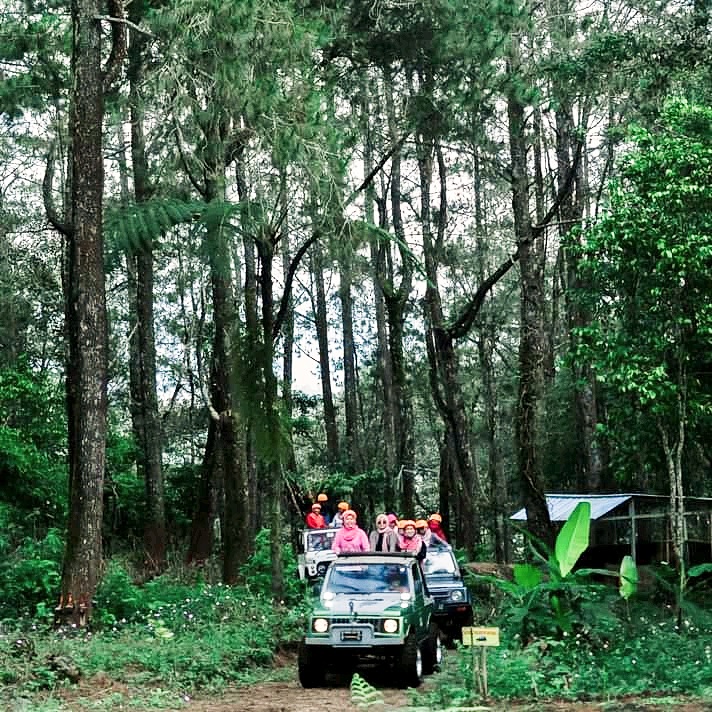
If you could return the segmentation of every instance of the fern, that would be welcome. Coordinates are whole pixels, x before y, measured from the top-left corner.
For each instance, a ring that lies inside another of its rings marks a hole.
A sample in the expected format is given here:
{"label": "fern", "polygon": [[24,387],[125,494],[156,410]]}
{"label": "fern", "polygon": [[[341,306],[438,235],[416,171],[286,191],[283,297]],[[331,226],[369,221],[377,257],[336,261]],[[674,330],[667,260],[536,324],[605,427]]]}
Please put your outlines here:
{"label": "fern", "polygon": [[385,704],[382,692],[371,685],[357,673],[354,673],[350,684],[351,702],[358,707],[369,707],[375,705],[381,705]]}
{"label": "fern", "polygon": [[201,217],[206,208],[205,203],[187,202],[175,199],[160,198],[140,203],[136,203],[126,206],[110,206],[106,209],[104,223],[104,233],[110,253],[134,252],[149,247],[168,231],[178,225],[191,222]]}

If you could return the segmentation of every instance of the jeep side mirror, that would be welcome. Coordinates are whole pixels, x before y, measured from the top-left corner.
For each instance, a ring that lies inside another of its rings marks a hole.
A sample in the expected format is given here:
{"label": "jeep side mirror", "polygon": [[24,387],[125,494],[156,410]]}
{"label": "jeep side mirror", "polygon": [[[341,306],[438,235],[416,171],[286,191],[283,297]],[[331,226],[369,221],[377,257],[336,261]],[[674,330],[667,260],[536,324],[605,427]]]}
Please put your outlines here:
{"label": "jeep side mirror", "polygon": [[312,596],[316,598],[320,595],[323,581],[319,580],[314,582],[313,581],[311,588],[311,592]]}

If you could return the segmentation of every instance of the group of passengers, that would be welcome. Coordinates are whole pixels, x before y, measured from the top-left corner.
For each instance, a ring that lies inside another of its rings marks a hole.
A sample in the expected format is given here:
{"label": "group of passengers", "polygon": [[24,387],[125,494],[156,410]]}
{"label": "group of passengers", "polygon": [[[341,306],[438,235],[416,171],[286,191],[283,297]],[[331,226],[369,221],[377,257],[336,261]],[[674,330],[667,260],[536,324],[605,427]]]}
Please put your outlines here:
{"label": "group of passengers", "polygon": [[347,502],[340,502],[334,517],[329,519],[321,511],[327,507],[328,498],[326,494],[319,494],[306,519],[307,527],[313,529],[332,527],[337,529],[332,544],[332,550],[337,553],[360,552],[395,552],[402,551],[413,552],[418,560],[422,561],[425,557],[428,547],[447,545],[447,539],[442,527],[442,516],[438,513],[431,514],[427,519],[399,519],[395,513],[381,513],[376,516],[375,527],[368,535],[357,523],[357,515]]}

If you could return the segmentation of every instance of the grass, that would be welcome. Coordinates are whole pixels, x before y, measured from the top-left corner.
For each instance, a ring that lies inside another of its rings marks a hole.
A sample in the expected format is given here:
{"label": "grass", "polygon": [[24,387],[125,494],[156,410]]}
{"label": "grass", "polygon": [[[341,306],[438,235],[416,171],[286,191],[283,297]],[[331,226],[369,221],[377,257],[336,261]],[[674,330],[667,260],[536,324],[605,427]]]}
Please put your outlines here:
{"label": "grass", "polygon": [[[690,696],[712,702],[712,616],[701,609],[685,618],[679,627],[669,607],[638,603],[631,621],[621,621],[613,628],[608,621],[603,635],[589,629],[555,639],[537,639],[525,646],[502,630],[502,646],[487,651],[489,696],[495,701],[537,699],[594,700],[599,702],[632,695],[661,701]],[[462,648],[452,654],[444,671],[437,677],[427,694],[429,702],[434,709],[444,705],[469,705],[479,701],[472,649]]]}
{"label": "grass", "polygon": [[[27,618],[0,623],[0,710],[52,711],[69,709],[63,699],[72,696],[72,709],[102,710],[118,708],[117,701],[125,708],[173,708],[199,691],[218,692],[229,686],[243,685],[280,675],[271,669],[278,650],[299,638],[306,610],[303,604],[282,605],[273,603],[268,596],[244,586],[232,587],[199,582],[187,584],[165,577],[140,587],[133,585],[123,569],[115,567],[109,571],[97,596],[97,613],[92,629],[54,629],[48,623]],[[94,689],[103,690],[99,699],[93,696]],[[79,699],[77,689],[88,694]]]}
{"label": "grass", "polygon": [[[231,587],[199,581],[186,582],[167,576],[136,587],[122,566],[111,565],[96,596],[96,614],[92,630],[54,629],[43,615],[0,623],[0,709],[10,712],[52,712],[179,708],[195,696],[218,695],[229,688],[273,680],[294,680],[294,666],[275,665],[281,650],[294,645],[301,635],[306,615],[305,591],[296,584],[285,604],[273,604],[253,575],[244,577],[254,586]],[[539,704],[544,700],[591,700],[599,704],[633,695],[665,709],[690,696],[712,702],[712,616],[707,610],[691,607],[679,624],[669,605],[634,601],[629,609],[609,609],[610,615],[586,618],[568,634],[535,637],[523,645],[510,625],[511,611],[503,610],[501,647],[488,650],[489,703],[506,706]],[[436,709],[477,707],[480,703],[471,650],[462,648],[449,654],[445,667],[413,700],[414,705]]]}

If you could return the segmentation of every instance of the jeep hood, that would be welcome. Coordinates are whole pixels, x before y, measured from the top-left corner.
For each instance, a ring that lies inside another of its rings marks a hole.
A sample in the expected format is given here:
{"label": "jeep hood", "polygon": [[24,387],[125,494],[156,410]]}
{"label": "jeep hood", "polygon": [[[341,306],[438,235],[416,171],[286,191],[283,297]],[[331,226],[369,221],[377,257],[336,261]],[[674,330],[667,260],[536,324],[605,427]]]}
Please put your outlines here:
{"label": "jeep hood", "polygon": [[426,582],[429,592],[465,588],[465,584],[461,578],[455,578],[449,575],[430,575],[426,577]]}
{"label": "jeep hood", "polygon": [[383,615],[388,616],[400,615],[402,610],[400,596],[384,596],[379,598],[354,596],[343,594],[336,597],[328,607],[322,604],[315,608],[313,614],[324,617],[347,617],[354,613],[361,617],[371,617]]}

